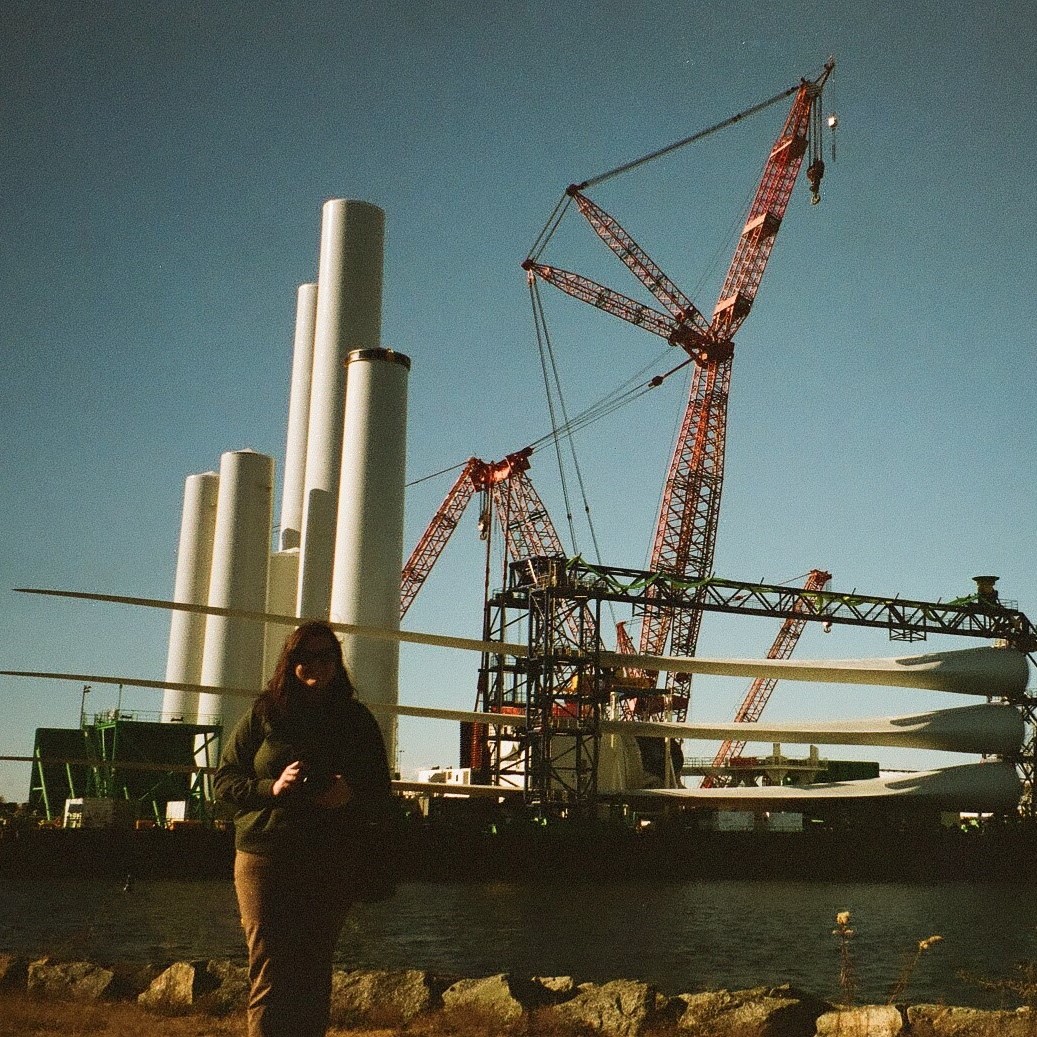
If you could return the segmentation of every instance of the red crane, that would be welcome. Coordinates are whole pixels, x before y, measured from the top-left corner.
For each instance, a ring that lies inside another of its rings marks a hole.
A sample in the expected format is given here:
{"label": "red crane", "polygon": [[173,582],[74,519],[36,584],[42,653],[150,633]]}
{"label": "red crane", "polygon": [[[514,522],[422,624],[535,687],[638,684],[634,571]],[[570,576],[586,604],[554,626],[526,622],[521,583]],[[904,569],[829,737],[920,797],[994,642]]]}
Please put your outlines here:
{"label": "red crane", "polygon": [[490,510],[496,513],[504,533],[506,554],[515,561],[533,557],[566,555],[560,539],[541,499],[526,474],[530,467],[531,446],[495,462],[486,462],[474,457],[469,459],[404,566],[401,577],[401,618],[405,615],[450,538],[467,506],[477,491],[484,494],[487,500],[480,516],[481,528],[485,534]]}
{"label": "red crane", "polygon": [[[565,550],[543,502],[527,475],[533,448],[527,447],[496,462],[487,462],[473,457],[468,460],[403,568],[401,576],[401,620],[410,607],[456,528],[468,504],[477,492],[484,496],[479,522],[482,535],[487,537],[494,512],[504,534],[506,555],[513,561],[544,557],[565,557]],[[484,724],[461,724],[461,763],[482,774],[489,763],[488,728]],[[581,634],[579,618],[570,612],[564,620],[571,636],[578,642]],[[484,688],[481,683],[476,709],[488,709]]]}
{"label": "red crane", "polygon": [[[734,718],[736,722],[754,723],[758,721],[779,679],[759,677],[750,684],[746,695]],[[767,654],[767,659],[788,659],[792,654],[808,620],[790,617],[784,621],[775,640]],[[746,740],[738,741],[728,739],[722,743],[713,761],[714,768],[724,766],[732,756],[740,756],[746,745]],[[804,583],[804,590],[811,591],[823,590],[831,579],[831,574],[821,570],[812,570]],[[710,788],[729,784],[729,780],[723,776],[706,775],[702,780],[701,788]]]}
{"label": "red crane", "polygon": [[[820,153],[820,99],[823,87],[835,64],[830,59],[818,79],[803,82],[783,95],[796,94],[784,125],[770,153],[711,319],[707,319],[614,219],[582,193],[593,181],[566,189],[594,230],[668,312],[664,313],[577,274],[538,262],[531,256],[522,264],[529,277],[544,280],[571,295],[660,336],[686,350],[694,366],[688,401],[666,480],[649,567],[687,582],[708,577],[712,570],[723,477],[727,410],[734,346],[732,338],[751,310],[806,151],[813,148],[807,175],[815,202],[824,168]],[[645,611],[640,646],[643,654],[662,654],[669,636],[672,654],[694,655],[702,611],[649,606]],[[668,711],[679,720],[686,718],[691,677],[667,675],[666,710],[658,710],[659,696],[648,696],[635,712],[646,718]],[[749,113],[742,113],[719,125],[728,125]]]}

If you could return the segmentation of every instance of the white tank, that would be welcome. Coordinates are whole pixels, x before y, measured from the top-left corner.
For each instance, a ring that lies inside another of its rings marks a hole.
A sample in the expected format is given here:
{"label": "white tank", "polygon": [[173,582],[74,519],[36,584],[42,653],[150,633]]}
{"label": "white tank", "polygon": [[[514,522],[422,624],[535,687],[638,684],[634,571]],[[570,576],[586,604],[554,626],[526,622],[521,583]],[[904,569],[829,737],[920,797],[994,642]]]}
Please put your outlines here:
{"label": "white tank", "polygon": [[[203,605],[207,604],[212,557],[219,477],[214,471],[190,476],[186,478],[173,599],[178,602]],[[196,684],[200,682],[205,631],[205,616],[173,611],[171,616],[165,681]],[[198,697],[196,693],[167,690],[163,697],[162,720],[194,723],[197,717]]]}
{"label": "white tank", "polygon": [[[294,615],[298,580],[299,560],[299,549],[272,552],[269,562],[267,599],[266,611],[271,614],[288,616]],[[263,685],[271,678],[284,642],[293,628],[282,624],[267,623],[265,627],[264,644]]]}
{"label": "white tank", "polygon": [[[279,542],[281,550],[298,549],[301,539],[306,462],[306,448],[308,429],[317,301],[317,284],[308,283],[298,287],[296,317],[290,390],[285,462],[283,477]],[[288,613],[294,613],[296,593],[294,591]]]}
{"label": "white tank", "polygon": [[365,202],[336,199],[325,202],[323,213],[306,459],[298,603],[297,614],[310,618],[327,618],[329,607],[342,444],[347,355],[353,350],[378,348],[380,337],[384,213],[377,207]]}
{"label": "white tank", "polygon": [[[410,360],[405,355],[384,349],[352,351],[348,359],[341,489],[339,498],[330,620],[398,631],[403,542],[406,448],[407,388]],[[345,661],[363,702],[397,703],[399,642],[344,636],[343,641]],[[391,763],[395,760],[396,722],[394,714],[378,713]]]}
{"label": "white tank", "polygon": [[[270,457],[248,450],[227,452],[221,456],[220,479],[208,604],[213,607],[230,608],[262,612],[266,607],[268,567],[270,551],[274,462]],[[202,671],[202,684],[260,690],[263,676],[264,625],[255,621],[218,616],[207,616]],[[199,722],[206,723],[221,716],[225,735],[249,706],[249,699],[203,693],[199,699]]]}

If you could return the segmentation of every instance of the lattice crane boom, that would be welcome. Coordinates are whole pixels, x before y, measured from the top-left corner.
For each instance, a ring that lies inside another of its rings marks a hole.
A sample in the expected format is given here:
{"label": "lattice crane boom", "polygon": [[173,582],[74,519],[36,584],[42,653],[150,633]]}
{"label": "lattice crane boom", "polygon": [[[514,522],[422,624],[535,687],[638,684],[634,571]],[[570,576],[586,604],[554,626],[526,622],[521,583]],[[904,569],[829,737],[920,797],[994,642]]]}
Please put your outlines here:
{"label": "lattice crane boom", "polygon": [[703,335],[709,332],[710,324],[692,302],[670,279],[619,223],[616,219],[586,196],[576,186],[571,186],[567,191],[575,200],[580,211],[595,232],[660,303],[668,309],[675,320],[680,323],[692,322]]}
{"label": "lattice crane boom", "polygon": [[[682,426],[670,465],[653,546],[650,568],[694,579],[706,578],[712,570],[723,478],[727,415],[733,354],[731,336],[749,314],[804,156],[812,109],[833,66],[830,62],[816,82],[802,82],[783,128],[768,157],[761,180],[721,292],[710,329],[714,340],[730,344],[730,352],[696,363]],[[648,609],[642,626],[641,651],[649,655],[663,652],[668,634],[672,653],[694,655],[702,614],[696,610],[682,611],[673,621],[667,609]],[[667,682],[672,696],[671,709],[681,720],[686,715],[689,679],[668,674]]]}
{"label": "lattice crane boom", "polygon": [[[770,256],[807,148],[812,115],[826,81],[834,68],[831,58],[816,81],[803,81],[797,92],[785,124],[770,153],[714,311],[711,327],[716,335],[730,338],[745,320],[754,301]],[[823,162],[810,183],[815,190],[823,170]]]}
{"label": "lattice crane boom", "polygon": [[529,458],[533,451],[528,447],[496,462],[487,462],[474,457],[469,459],[404,566],[401,575],[401,618],[405,615],[456,528],[466,508],[476,492],[487,493],[496,501],[510,499],[501,495],[500,488],[509,484],[511,480],[521,478],[524,487],[515,495],[516,504],[511,508],[510,531],[505,518],[507,511],[498,512],[506,537],[507,549],[515,561],[541,553],[545,543],[558,544],[557,549],[549,553],[561,553],[560,543],[542,503],[525,474],[530,466]]}
{"label": "lattice crane boom", "polygon": [[494,483],[490,488],[493,504],[505,536],[509,556],[516,561],[537,557],[565,557],[565,551],[556,530],[538,493],[524,471],[515,471],[508,480]]}
{"label": "lattice crane boom", "polygon": [[[724,469],[727,414],[733,358],[729,356],[723,360],[695,366],[681,428],[666,481],[653,547],[651,569],[702,579],[712,571]],[[674,652],[694,654],[703,615],[698,609],[681,610],[674,616],[671,610],[649,607],[645,611],[641,632],[641,651],[645,654],[662,654],[669,633]],[[681,721],[687,714],[690,679],[684,675],[667,676],[671,712]]]}
{"label": "lattice crane boom", "polygon": [[422,535],[403,568],[401,576],[400,618],[405,615],[453,533],[475,491],[474,475],[481,461],[473,457],[467,462],[458,478],[450,489],[427,529]]}
{"label": "lattice crane boom", "polygon": [[676,323],[670,316],[582,275],[553,266],[527,260],[523,265],[529,274],[555,286],[567,294],[663,338],[670,340],[676,328]]}

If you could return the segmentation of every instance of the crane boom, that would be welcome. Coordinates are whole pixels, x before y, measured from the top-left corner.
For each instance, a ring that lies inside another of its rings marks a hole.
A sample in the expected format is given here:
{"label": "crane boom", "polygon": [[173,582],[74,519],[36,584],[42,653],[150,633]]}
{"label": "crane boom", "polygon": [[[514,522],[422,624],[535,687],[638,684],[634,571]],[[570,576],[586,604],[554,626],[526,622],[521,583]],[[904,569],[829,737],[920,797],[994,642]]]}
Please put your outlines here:
{"label": "crane boom", "polygon": [[[651,569],[701,579],[711,573],[724,471],[727,413],[733,356],[695,366],[678,439],[667,476],[653,545]],[[673,624],[672,644],[684,646],[685,654],[693,654],[703,614],[696,609],[678,611],[648,607],[641,630],[641,654],[661,654]],[[679,690],[671,707],[683,718],[687,708],[687,691]],[[683,674],[678,684],[683,688],[689,683]]]}
{"label": "crane boom", "polygon": [[671,280],[620,224],[617,220],[574,187],[570,187],[569,192],[575,199],[579,210],[598,235],[657,300],[667,308],[676,321],[682,323],[690,321],[704,334],[709,331],[710,324],[691,301]]}
{"label": "crane boom", "polygon": [[[504,535],[504,547],[507,557],[516,562],[545,557],[564,557],[566,552],[544,503],[528,476],[532,446],[509,454],[499,462],[486,462],[474,457],[469,459],[404,566],[401,575],[401,619],[410,607],[457,526],[467,506],[476,492],[483,493],[496,516]],[[572,614],[565,619],[573,638],[579,639],[579,620]]]}
{"label": "crane boom", "polygon": [[475,492],[474,473],[482,462],[473,457],[468,460],[458,478],[447,494],[429,526],[419,540],[402,570],[401,584],[400,619],[405,615],[453,533],[463,513]]}
{"label": "crane boom", "polygon": [[565,557],[565,551],[551,519],[542,500],[523,470],[513,471],[510,478],[492,484],[490,490],[493,504],[505,536],[508,556],[517,561],[538,557]]}
{"label": "crane boom", "polygon": [[675,323],[670,316],[579,274],[556,267],[527,260],[523,265],[529,274],[555,286],[567,294],[663,338],[669,340],[675,329]]}
{"label": "crane boom", "polygon": [[[562,554],[558,537],[542,503],[525,474],[530,466],[531,446],[495,462],[487,462],[474,457],[469,459],[404,566],[401,575],[401,618],[405,615],[456,528],[463,513],[476,492],[489,493],[498,505],[498,513],[506,535],[507,549],[513,559],[518,560],[543,553]],[[511,500],[499,488],[521,478],[523,485],[514,498],[516,503],[501,510],[499,502]],[[551,551],[545,550],[545,544],[551,546]]]}
{"label": "crane boom", "polygon": [[[650,568],[692,579],[705,579],[712,570],[724,468],[724,453],[733,350],[730,337],[749,314],[806,150],[812,110],[835,63],[829,61],[817,81],[801,83],[781,132],[771,150],[710,324],[714,339],[730,343],[730,353],[701,361],[696,365],[680,433],[672,458],[656,529]],[[668,633],[672,653],[694,655],[701,623],[701,611],[684,609],[674,619],[667,609],[649,608],[641,632],[641,651],[648,655],[663,651]],[[686,713],[690,690],[690,677],[671,674],[667,675],[671,711],[681,719]]]}
{"label": "crane boom", "polygon": [[817,81],[803,81],[798,90],[783,128],[770,152],[713,314],[712,329],[719,336],[730,338],[745,320],[754,301],[770,256],[807,148],[811,116],[826,81],[834,68],[834,61],[829,59]]}

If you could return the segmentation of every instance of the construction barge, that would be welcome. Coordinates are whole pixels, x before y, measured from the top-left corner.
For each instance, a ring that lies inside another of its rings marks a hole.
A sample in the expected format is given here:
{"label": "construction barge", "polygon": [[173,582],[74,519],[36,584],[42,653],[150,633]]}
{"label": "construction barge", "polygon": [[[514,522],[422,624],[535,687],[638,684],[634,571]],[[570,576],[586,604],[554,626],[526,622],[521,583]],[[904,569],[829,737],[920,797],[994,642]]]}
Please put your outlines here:
{"label": "construction barge", "polygon": [[[1037,828],[1031,824],[997,822],[949,827],[904,817],[897,823],[816,823],[796,832],[765,830],[724,831],[701,827],[685,818],[635,827],[609,822],[566,821],[542,824],[532,819],[485,816],[405,822],[384,837],[367,842],[363,852],[392,856],[401,881],[427,882],[608,883],[745,879],[804,881],[930,882],[941,881],[1032,883],[1037,876]],[[108,879],[114,882],[157,880],[232,880],[233,870],[233,832],[227,828],[200,825],[180,828],[108,829],[8,828],[0,831],[0,876],[7,878]]]}
{"label": "construction barge", "polygon": [[[1026,686],[1037,634],[1027,617],[996,595],[991,577],[977,580],[977,593],[953,602],[933,603],[714,580],[685,585],[644,573],[589,565],[577,559],[542,559],[513,566],[509,585],[488,603],[487,630],[498,633],[501,651],[484,654],[477,710],[458,717],[462,767],[394,784],[400,805],[398,823],[363,848],[396,862],[402,879],[417,881],[618,881],[735,878],[896,881],[1032,881],[1037,836],[1031,797],[1037,704]],[[601,606],[610,601],[630,602],[648,594],[669,596],[677,608],[752,613],[796,621],[882,627],[902,640],[951,633],[1000,646],[885,659],[807,662],[688,659],[682,664],[709,672],[774,670],[792,679],[903,686],[984,697],[984,702],[905,717],[773,725],[756,721],[749,741],[776,739],[771,757],[727,756],[725,766],[680,757],[680,738],[709,738],[706,728],[745,732],[745,724],[707,725],[621,718],[622,698],[654,695],[601,642]],[[198,764],[199,745],[212,760],[218,757],[219,727],[187,723],[149,723],[118,710],[82,719],[79,729],[38,729],[29,807],[46,825],[12,815],[0,830],[0,875],[230,878],[233,859],[233,828],[208,797],[209,768]],[[880,772],[877,763],[820,759],[814,744],[903,745],[982,755],[983,762],[908,772]],[[508,655],[502,631],[526,628],[525,654]],[[777,740],[811,747],[804,758],[785,758]]]}

